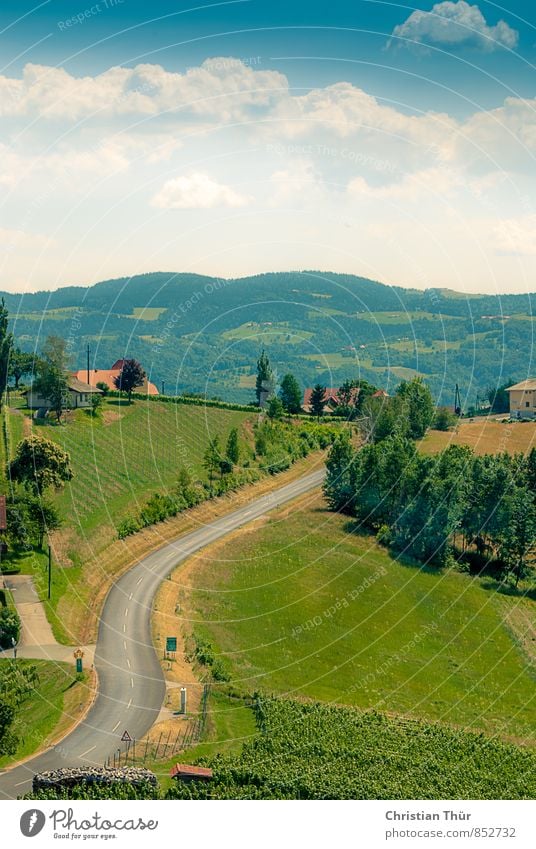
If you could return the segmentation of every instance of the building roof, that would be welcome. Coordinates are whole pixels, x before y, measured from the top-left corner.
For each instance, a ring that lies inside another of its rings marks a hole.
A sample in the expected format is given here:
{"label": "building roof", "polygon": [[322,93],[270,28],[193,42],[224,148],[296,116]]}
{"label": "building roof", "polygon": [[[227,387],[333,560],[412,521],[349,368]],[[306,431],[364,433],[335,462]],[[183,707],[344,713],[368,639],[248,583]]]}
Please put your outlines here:
{"label": "building roof", "polygon": [[68,389],[81,393],[92,394],[101,394],[102,391],[94,386],[96,385],[91,385],[78,378],[78,376],[73,376],[68,379]]}
{"label": "building roof", "polygon": [[170,777],[179,777],[198,778],[209,779],[213,777],[213,773],[212,769],[208,768],[191,765],[176,763],[170,771]]}
{"label": "building roof", "polygon": [[[339,402],[338,388],[330,387],[326,387],[324,397],[326,403],[330,401],[334,402],[337,405]],[[314,389],[309,387],[305,389],[304,393],[303,406],[310,406],[311,402],[311,396]]]}
{"label": "building roof", "polygon": [[521,391],[536,390],[536,378],[529,378],[529,379],[522,381],[507,388],[506,391]]}
{"label": "building roof", "polygon": [[[97,383],[104,383],[112,390],[116,389],[114,380],[121,372],[125,360],[116,360],[111,369],[90,369],[89,374],[89,382],[91,386],[96,386]],[[142,393],[153,396],[159,395],[157,387],[145,378],[143,385],[136,390]],[[75,373],[75,377],[81,380],[87,381],[87,369],[80,369]]]}

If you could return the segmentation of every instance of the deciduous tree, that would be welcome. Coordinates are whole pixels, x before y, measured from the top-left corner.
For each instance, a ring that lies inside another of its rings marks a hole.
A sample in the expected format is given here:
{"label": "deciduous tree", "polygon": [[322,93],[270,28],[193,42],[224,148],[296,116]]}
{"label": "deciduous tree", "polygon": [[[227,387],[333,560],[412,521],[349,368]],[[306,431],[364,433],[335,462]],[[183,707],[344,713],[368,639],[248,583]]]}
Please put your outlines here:
{"label": "deciduous tree", "polygon": [[131,404],[131,399],[133,391],[137,388],[143,386],[146,376],[146,374],[141,365],[136,359],[125,359],[120,374],[114,378],[114,386],[120,391],[126,392],[128,399],[128,403]]}
{"label": "deciduous tree", "polygon": [[226,447],[226,457],[231,463],[236,465],[239,461],[240,454],[238,432],[238,428],[232,428],[229,434]]}
{"label": "deciduous tree", "polygon": [[292,373],[286,373],[281,381],[280,392],[280,398],[286,412],[291,415],[298,414],[301,412],[302,393],[299,383]]}
{"label": "deciduous tree", "polygon": [[8,470],[11,479],[22,484],[27,487],[37,496],[41,496],[46,489],[50,487],[59,488],[73,477],[69,454],[54,442],[40,436],[31,436],[25,438],[18,444],[15,457],[9,465]]}

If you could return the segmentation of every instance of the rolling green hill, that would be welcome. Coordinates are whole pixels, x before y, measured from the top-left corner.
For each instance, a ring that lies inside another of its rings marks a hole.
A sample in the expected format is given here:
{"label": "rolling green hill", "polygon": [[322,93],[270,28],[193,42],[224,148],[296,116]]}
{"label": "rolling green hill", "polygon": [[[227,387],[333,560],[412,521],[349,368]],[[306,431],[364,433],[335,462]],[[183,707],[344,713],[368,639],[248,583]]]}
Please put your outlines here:
{"label": "rolling green hill", "polygon": [[199,557],[187,580],[191,588],[180,602],[188,610],[182,626],[213,646],[213,652],[229,674],[234,688],[247,693],[260,692],[315,699],[445,723],[534,745],[534,679],[529,660],[520,650],[521,631],[513,637],[516,619],[525,601],[500,595],[484,582],[456,572],[398,562],[370,536],[347,532],[347,517],[325,511],[321,499],[310,505],[276,513],[254,534],[246,532]]}
{"label": "rolling green hill", "polygon": [[267,274],[227,280],[190,274],[156,273],[105,281],[90,287],[68,287],[55,291],[21,295],[4,294],[17,338],[26,350],[39,349],[45,337],[53,333],[67,337],[76,367],[85,367],[85,345],[90,342],[92,367],[107,368],[120,356],[129,355],[139,358],[158,387],[164,380],[167,393],[197,392],[240,402],[252,400],[251,380],[258,351],[264,346],[279,374],[292,370],[304,386],[317,381],[336,386],[346,377],[363,377],[387,389],[404,377],[419,373],[427,378],[439,402],[451,403],[455,381],[460,384],[464,406],[474,403],[475,395],[511,376],[519,380],[526,376],[532,342],[532,301],[530,295],[466,295],[445,289],[421,291],[386,285],[356,276],[309,271]]}

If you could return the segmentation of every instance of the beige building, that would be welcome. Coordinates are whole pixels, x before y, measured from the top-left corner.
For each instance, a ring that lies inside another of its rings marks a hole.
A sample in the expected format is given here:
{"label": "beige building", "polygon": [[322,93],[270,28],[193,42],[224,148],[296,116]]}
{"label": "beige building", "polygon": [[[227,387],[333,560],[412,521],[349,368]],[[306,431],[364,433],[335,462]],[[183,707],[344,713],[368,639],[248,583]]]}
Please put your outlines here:
{"label": "beige building", "polygon": [[513,385],[507,389],[509,396],[509,405],[511,418],[520,419],[532,419],[536,418],[536,378],[532,378]]}
{"label": "beige building", "polygon": [[[69,377],[67,383],[68,388],[67,395],[65,399],[65,407],[69,409],[83,408],[87,408],[91,407],[91,396],[95,394],[102,394],[101,390],[74,377]],[[36,409],[49,410],[52,402],[30,388],[26,393],[27,408]]]}

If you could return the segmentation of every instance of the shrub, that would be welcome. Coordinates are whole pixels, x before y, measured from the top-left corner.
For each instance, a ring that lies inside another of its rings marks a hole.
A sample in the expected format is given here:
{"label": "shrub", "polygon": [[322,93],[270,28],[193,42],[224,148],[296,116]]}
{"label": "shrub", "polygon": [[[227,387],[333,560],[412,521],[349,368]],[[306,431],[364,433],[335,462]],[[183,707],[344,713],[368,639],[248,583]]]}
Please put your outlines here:
{"label": "shrub", "polygon": [[20,633],[20,619],[15,609],[8,607],[3,607],[0,611],[0,646],[3,648],[10,648],[18,641]]}
{"label": "shrub", "polygon": [[123,539],[132,534],[136,533],[141,527],[138,520],[134,517],[130,516],[123,519],[119,524],[117,528],[117,534],[119,539]]}

